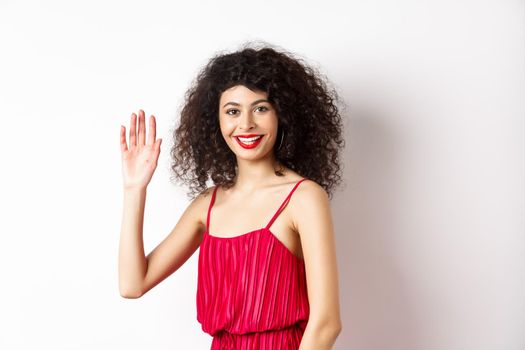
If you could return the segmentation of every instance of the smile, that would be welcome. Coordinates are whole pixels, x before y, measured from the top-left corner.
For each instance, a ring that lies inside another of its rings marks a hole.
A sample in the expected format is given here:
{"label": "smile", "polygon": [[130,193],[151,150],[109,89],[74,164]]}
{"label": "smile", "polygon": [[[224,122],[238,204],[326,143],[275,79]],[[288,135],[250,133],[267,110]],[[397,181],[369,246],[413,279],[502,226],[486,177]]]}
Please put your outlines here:
{"label": "smile", "polygon": [[257,147],[264,135],[258,135],[260,136],[246,138],[242,137],[235,137],[240,146],[246,149],[251,149]]}

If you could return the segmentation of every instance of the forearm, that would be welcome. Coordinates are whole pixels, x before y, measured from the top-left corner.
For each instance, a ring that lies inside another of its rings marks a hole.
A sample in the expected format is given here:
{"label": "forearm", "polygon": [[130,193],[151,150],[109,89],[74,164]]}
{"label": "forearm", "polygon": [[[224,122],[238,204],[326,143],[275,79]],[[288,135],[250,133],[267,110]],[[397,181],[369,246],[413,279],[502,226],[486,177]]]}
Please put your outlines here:
{"label": "forearm", "polygon": [[119,245],[119,289],[122,296],[128,298],[136,298],[141,296],[142,290],[142,284],[147,271],[147,260],[144,253],[143,234],[143,230],[144,212],[146,196],[146,187],[139,189],[124,189],[124,195],[123,212]]}
{"label": "forearm", "polygon": [[300,345],[299,350],[331,350],[342,328],[338,325],[325,324],[310,322],[308,324],[303,335]]}

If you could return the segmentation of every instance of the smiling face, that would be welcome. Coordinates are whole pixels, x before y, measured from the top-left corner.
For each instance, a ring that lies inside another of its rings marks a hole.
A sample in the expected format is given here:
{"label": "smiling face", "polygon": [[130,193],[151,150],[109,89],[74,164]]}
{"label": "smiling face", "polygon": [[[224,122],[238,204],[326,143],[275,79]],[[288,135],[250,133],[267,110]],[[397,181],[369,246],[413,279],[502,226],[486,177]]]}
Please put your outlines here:
{"label": "smiling face", "polygon": [[238,85],[224,91],[220,96],[219,117],[220,127],[222,135],[229,147],[236,155],[239,158],[250,160],[258,159],[272,154],[272,150],[276,139],[278,123],[278,118],[275,110],[268,100],[265,92],[257,91],[253,91],[242,85]]}

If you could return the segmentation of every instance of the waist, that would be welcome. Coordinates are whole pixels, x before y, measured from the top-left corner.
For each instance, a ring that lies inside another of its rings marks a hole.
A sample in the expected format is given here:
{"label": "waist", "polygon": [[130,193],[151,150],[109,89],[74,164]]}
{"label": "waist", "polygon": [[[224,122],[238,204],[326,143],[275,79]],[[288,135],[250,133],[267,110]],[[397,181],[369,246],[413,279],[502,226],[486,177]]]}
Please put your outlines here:
{"label": "waist", "polygon": [[261,348],[288,350],[297,350],[301,341],[304,331],[304,323],[296,323],[287,327],[278,329],[271,329],[262,331],[241,333],[230,333],[228,330],[224,329],[216,333],[213,338],[211,350],[234,349],[257,349]]}

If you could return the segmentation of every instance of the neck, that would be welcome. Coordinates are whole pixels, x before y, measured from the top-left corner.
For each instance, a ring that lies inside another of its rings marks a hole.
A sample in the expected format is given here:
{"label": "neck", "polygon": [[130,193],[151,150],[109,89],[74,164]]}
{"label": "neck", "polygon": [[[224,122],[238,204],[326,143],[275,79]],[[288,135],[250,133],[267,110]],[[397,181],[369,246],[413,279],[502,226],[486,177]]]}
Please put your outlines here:
{"label": "neck", "polygon": [[279,168],[279,164],[273,154],[269,157],[256,160],[237,159],[237,167],[238,165],[237,175],[235,179],[235,186],[240,192],[247,193],[251,193],[262,187],[270,182],[276,177],[275,172]]}

